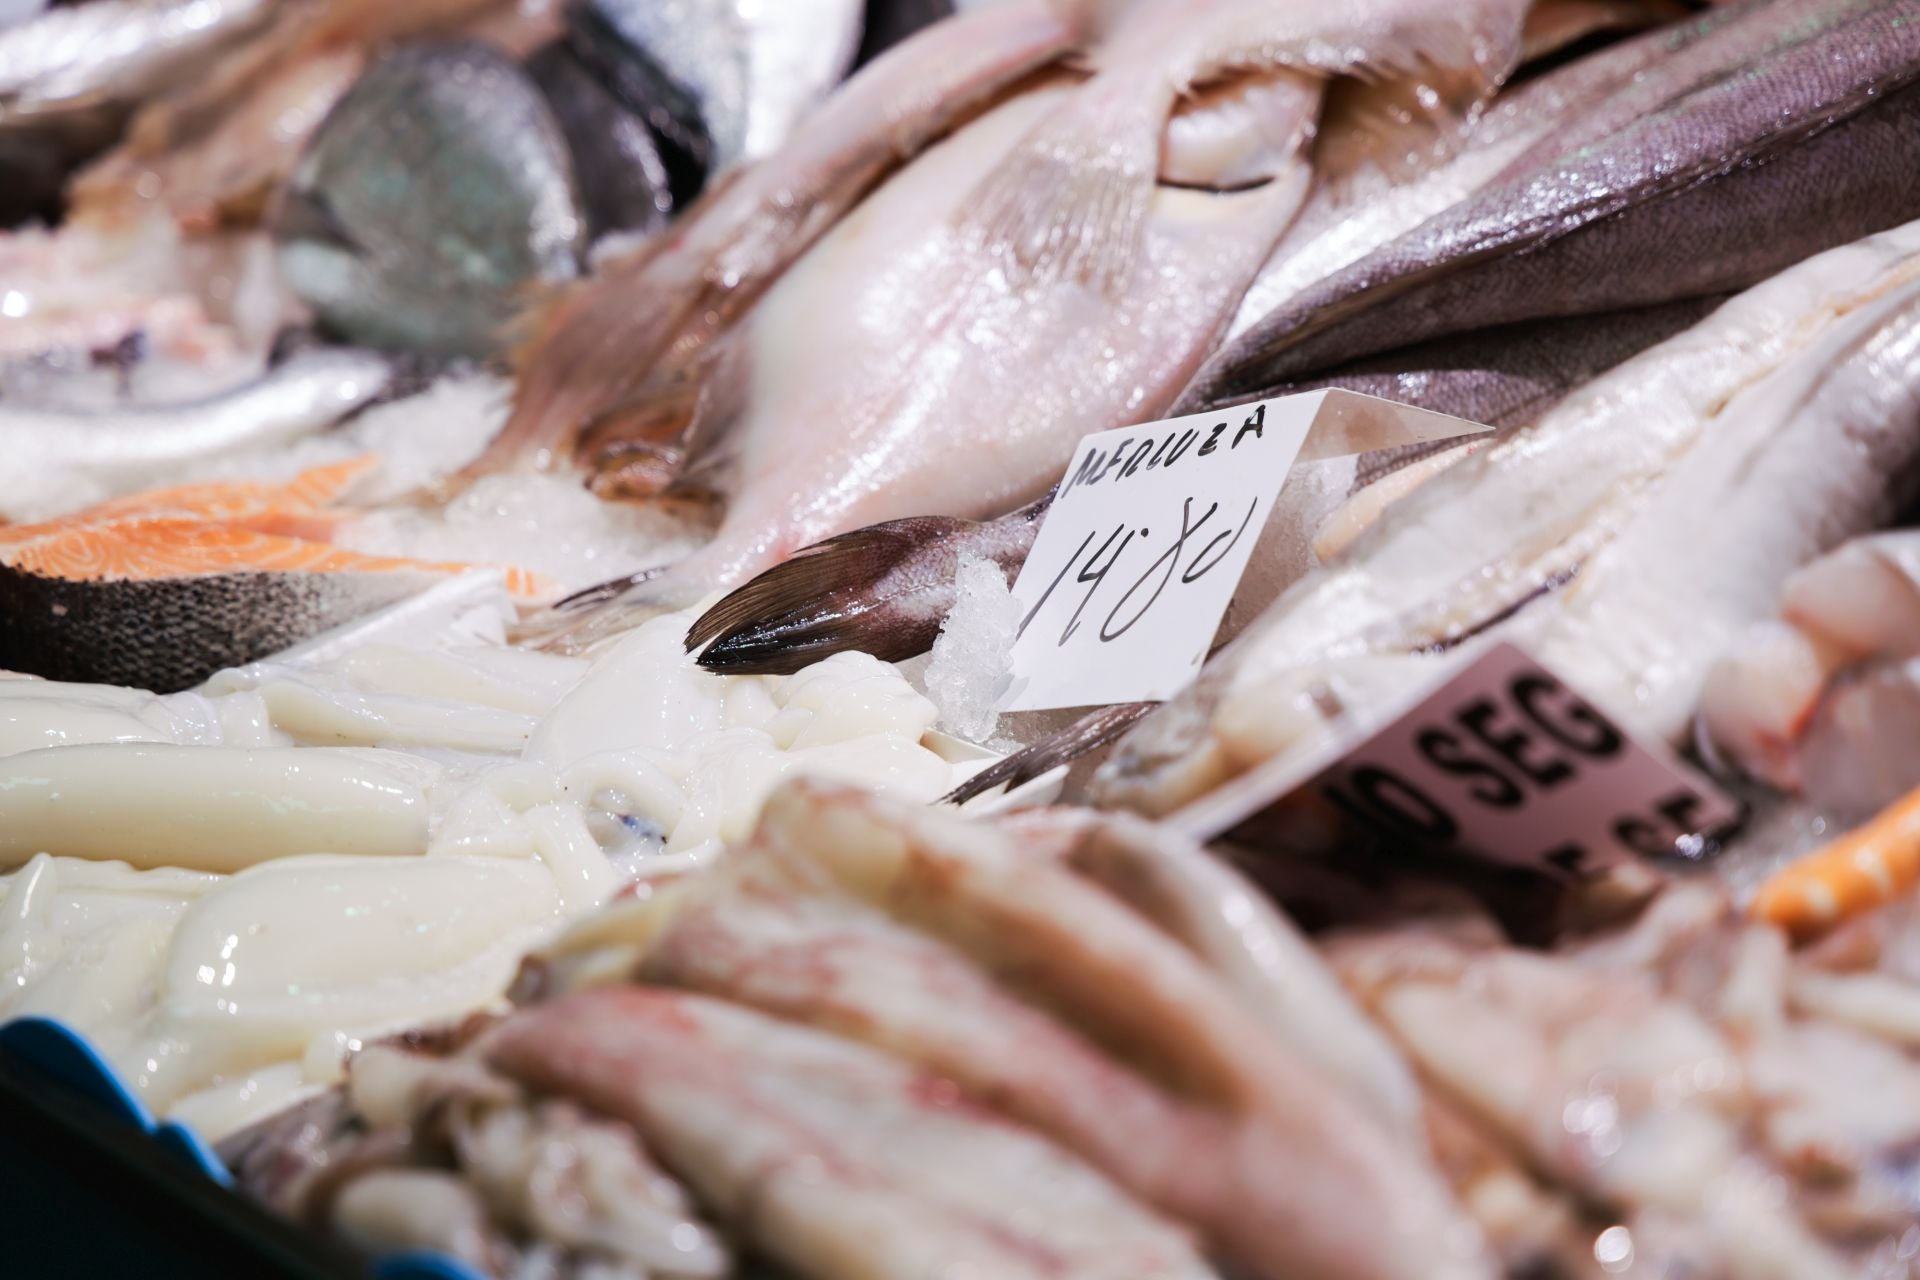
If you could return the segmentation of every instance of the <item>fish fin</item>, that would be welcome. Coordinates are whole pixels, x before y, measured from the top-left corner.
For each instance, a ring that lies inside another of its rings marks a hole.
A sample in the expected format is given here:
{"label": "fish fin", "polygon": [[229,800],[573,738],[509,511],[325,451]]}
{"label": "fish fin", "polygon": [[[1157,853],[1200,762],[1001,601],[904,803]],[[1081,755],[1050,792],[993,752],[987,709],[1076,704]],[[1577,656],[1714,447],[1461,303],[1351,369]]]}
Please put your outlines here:
{"label": "fish fin", "polygon": [[654,566],[584,588],[523,619],[509,630],[508,641],[543,651],[578,654],[658,613],[672,611],[671,590],[667,585],[672,564]]}
{"label": "fish fin", "polygon": [[1130,727],[1159,704],[1155,703],[1126,703],[1100,708],[1078,719],[1064,729],[998,761],[970,778],[943,798],[947,803],[962,804],[1005,785],[1009,791],[1115,741]]}
{"label": "fish fin", "polygon": [[1082,85],[1042,121],[980,182],[954,215],[963,242],[997,261],[1014,285],[1080,282],[1114,295],[1124,287],[1142,251],[1147,218],[1158,172],[1160,139],[1166,104],[1118,93],[1112,77],[1098,76]]}
{"label": "fish fin", "polygon": [[515,322],[511,361],[519,375],[508,420],[481,453],[455,472],[425,487],[422,497],[436,503],[448,502],[485,476],[517,469],[546,469],[566,457],[578,432],[595,414],[626,399],[638,376],[646,373],[662,332],[683,314],[671,305],[634,306],[633,298],[648,291],[641,287],[665,237],[656,236],[589,278],[549,287],[531,301]]}
{"label": "fish fin", "polygon": [[832,653],[858,648],[888,661],[899,661],[929,650],[952,603],[958,551],[953,547],[976,522],[923,516],[882,523],[830,538],[769,569],[720,600],[695,622],[685,642],[703,668],[728,674],[790,674]]}

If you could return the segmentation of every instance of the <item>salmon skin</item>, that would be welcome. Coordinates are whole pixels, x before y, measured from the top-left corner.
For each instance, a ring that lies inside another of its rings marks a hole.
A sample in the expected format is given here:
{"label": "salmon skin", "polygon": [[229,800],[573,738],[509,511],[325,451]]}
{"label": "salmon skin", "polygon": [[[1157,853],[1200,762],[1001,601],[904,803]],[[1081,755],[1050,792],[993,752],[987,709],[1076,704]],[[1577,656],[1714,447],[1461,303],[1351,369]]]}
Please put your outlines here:
{"label": "salmon skin", "polygon": [[[219,669],[252,661],[424,589],[441,576],[475,566],[366,555],[334,546],[325,540],[341,516],[327,508],[376,463],[369,457],[312,470],[285,484],[221,483],[184,486],[111,501],[64,519],[0,528],[0,633],[0,667],[55,679],[122,684],[165,693],[194,686]],[[532,574],[509,569],[508,587],[524,596],[540,589]]]}

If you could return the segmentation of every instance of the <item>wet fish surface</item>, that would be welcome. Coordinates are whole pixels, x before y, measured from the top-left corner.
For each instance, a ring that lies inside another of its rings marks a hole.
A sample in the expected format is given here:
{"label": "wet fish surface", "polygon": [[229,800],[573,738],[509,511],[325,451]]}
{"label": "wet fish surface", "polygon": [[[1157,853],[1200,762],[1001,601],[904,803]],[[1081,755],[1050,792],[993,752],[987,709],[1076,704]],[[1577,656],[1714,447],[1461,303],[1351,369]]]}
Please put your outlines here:
{"label": "wet fish surface", "polygon": [[670,177],[656,139],[647,124],[601,85],[564,44],[554,43],[533,54],[525,67],[541,90],[566,140],[584,215],[592,239],[616,231],[650,234],[663,228],[677,207]]}
{"label": "wet fish surface", "polygon": [[290,285],[334,332],[364,344],[442,355],[486,355],[499,348],[504,328],[532,285],[574,277],[587,234],[565,136],[529,76],[497,50],[469,41],[408,46],[373,65],[330,112],[293,174],[276,227],[283,271]]}
{"label": "wet fish surface", "polygon": [[213,458],[242,448],[286,440],[331,425],[384,394],[395,383],[395,367],[388,357],[368,351],[320,348],[295,353],[256,380],[201,400],[169,405],[145,405],[94,411],[42,408],[0,401],[0,446],[11,460],[0,480],[0,515],[13,521],[48,516],[48,495],[61,491],[51,473],[65,473],[117,493],[151,484],[157,469]]}
{"label": "wet fish surface", "polygon": [[568,13],[572,44],[578,55],[649,124],[699,181],[741,162],[764,157],[780,147],[798,123],[848,71],[860,41],[862,6],[859,0],[798,0],[789,4],[763,5],[741,0],[572,0]]}
{"label": "wet fish surface", "polygon": [[1766,615],[1783,579],[1804,560],[1890,516],[1908,487],[1920,417],[1911,400],[1920,390],[1911,344],[1920,309],[1913,224],[1817,257],[1734,299],[1703,323],[1596,380],[1537,423],[1453,466],[1393,506],[1332,563],[1298,582],[1210,664],[1197,683],[1130,733],[1095,783],[1102,799],[1164,813],[1255,763],[1324,739],[1331,729],[1310,693],[1324,688],[1360,719],[1443,669],[1445,650],[1484,635],[1509,637],[1635,730],[1677,739],[1689,722],[1709,666],[1743,626]]}
{"label": "wet fish surface", "polygon": [[1920,212],[1912,148],[1920,97],[1906,91],[1920,73],[1920,9],[1905,0],[1785,0],[1700,19],[1714,28],[1512,163],[1503,179],[1282,305],[1212,359],[1182,402],[1192,408],[1228,403],[1353,360],[1460,332],[1524,320],[1642,307],[1741,289],[1818,251],[1897,224]]}

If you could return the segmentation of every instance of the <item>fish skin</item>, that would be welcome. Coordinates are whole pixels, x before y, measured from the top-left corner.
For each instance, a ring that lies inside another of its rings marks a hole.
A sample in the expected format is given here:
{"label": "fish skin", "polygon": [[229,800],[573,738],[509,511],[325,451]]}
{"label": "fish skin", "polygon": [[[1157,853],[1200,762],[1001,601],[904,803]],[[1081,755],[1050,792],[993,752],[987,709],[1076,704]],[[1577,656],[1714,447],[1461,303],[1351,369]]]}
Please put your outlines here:
{"label": "fish skin", "polygon": [[[1633,729],[1673,737],[1683,728],[1723,630],[1770,606],[1780,576],[1827,543],[1872,522],[1913,446],[1908,422],[1853,423],[1848,397],[1863,376],[1890,412],[1915,389],[1880,363],[1844,363],[1863,331],[1905,335],[1920,267],[1920,223],[1821,255],[1737,297],[1704,322],[1595,380],[1541,420],[1451,467],[1395,505],[1338,559],[1298,582],[1210,663],[1197,682],[1133,730],[1093,780],[1100,801],[1163,814],[1257,762],[1322,739],[1328,728],[1310,699],[1292,696],[1322,684],[1359,713],[1414,690],[1443,660],[1426,655],[1486,633],[1512,637]],[[1823,385],[1839,403],[1811,423],[1781,420]],[[1728,528],[1710,532],[1675,508],[1710,500]],[[1727,479],[1745,465],[1764,477],[1745,490]],[[1678,633],[1666,645],[1648,631]]]}
{"label": "fish skin", "polygon": [[[955,598],[954,574],[963,555],[991,557],[1012,579],[1030,551],[1041,512],[1032,507],[986,522],[927,519],[900,520],[831,539],[761,573],[702,614],[688,635],[688,651],[701,650],[699,664],[718,672],[788,674],[828,653],[857,648],[897,662],[929,650]],[[1523,425],[1549,410],[1574,388],[1701,319],[1725,299],[1692,299],[1638,312],[1517,326],[1396,352],[1273,392],[1286,395],[1339,386],[1503,428]],[[1009,779],[1026,780],[1107,741],[1126,726],[1104,711],[1097,725],[1075,728],[1046,754],[973,779],[955,795],[967,799]],[[1216,642],[1224,642],[1291,581],[1290,575],[1253,575],[1243,582]],[[1362,457],[1354,484],[1364,486],[1422,457],[1462,444],[1450,441],[1375,452]],[[889,554],[884,566],[856,552],[865,534],[885,543]]]}
{"label": "fish skin", "polygon": [[607,91],[563,44],[556,42],[537,51],[524,65],[540,89],[566,139],[587,225],[593,239],[615,230],[651,234],[663,228],[677,207],[669,174],[655,138],[643,120]]}
{"label": "fish skin", "polygon": [[325,326],[356,343],[443,356],[484,356],[494,352],[527,287],[574,277],[587,233],[565,137],[531,78],[498,50],[471,41],[409,45],[374,64],[328,114],[296,168],[275,226],[281,266],[290,287],[314,309]]}
{"label": "fish skin", "polygon": [[1046,3],[1011,1],[928,30],[877,59],[832,96],[789,147],[719,184],[681,218],[673,231],[602,267],[592,278],[557,295],[528,320],[532,334],[517,361],[522,371],[510,419],[480,457],[435,489],[434,496],[448,498],[484,475],[517,465],[548,467],[567,460],[575,435],[593,420],[629,404],[666,405],[658,437],[672,439],[691,411],[678,404],[677,390],[694,376],[714,342],[848,209],[900,162],[1005,86],[1072,49],[1079,29]]}
{"label": "fish skin", "polygon": [[758,5],[739,0],[572,0],[567,12],[575,50],[669,142],[708,175],[772,153],[785,141],[801,117],[828,93],[850,67],[860,40],[862,0],[791,0],[786,4]]}
{"label": "fish skin", "polygon": [[0,612],[11,621],[0,629],[0,667],[59,680],[102,682],[166,693],[193,687],[218,670],[258,660],[320,632],[404,599],[439,580],[432,573],[221,573],[192,578],[94,583],[28,573],[0,564]]}
{"label": "fish skin", "polygon": [[20,25],[0,30],[0,129],[106,108],[130,106],[187,80],[223,49],[259,30],[275,9],[270,0],[95,0],[81,6],[56,8]]}
{"label": "fish skin", "polygon": [[[104,682],[168,692],[195,685],[221,668],[249,662],[404,598],[472,565],[379,557],[343,550],[325,542],[340,516],[328,508],[377,461],[364,457],[307,471],[287,482],[218,482],[184,485],[111,500],[49,523],[0,526],[0,608],[10,624],[0,628],[0,667],[61,679]],[[508,588],[527,595],[539,586],[532,575],[507,567]]]}
{"label": "fish skin", "polygon": [[901,661],[929,650],[957,596],[956,576],[961,559],[970,555],[991,559],[1013,576],[1031,548],[1049,500],[1044,499],[1000,520],[977,522],[935,517],[912,518],[874,525],[823,542],[774,567],[710,607],[689,630],[685,645],[703,668],[728,674],[789,674],[829,654],[856,648],[888,661]]}
{"label": "fish skin", "polygon": [[[1579,118],[1570,137],[1549,137],[1505,179],[1293,299],[1216,356],[1190,393],[1199,402],[1228,400],[1359,357],[1490,324],[1647,305],[1745,287],[1815,252],[1884,229],[1920,211],[1920,181],[1914,180],[1920,95],[1905,91],[1920,73],[1920,8],[1902,0],[1750,7],[1686,56],[1649,72],[1618,102]],[[1727,51],[1738,56],[1703,70],[1709,54]],[[1671,96],[1650,114],[1644,106],[1663,87]],[[1781,40],[1780,32],[1810,12],[1814,19]],[[1773,37],[1768,48],[1753,55],[1754,36]]]}
{"label": "fish skin", "polygon": [[1643,34],[1508,89],[1460,122],[1385,119],[1370,100],[1374,86],[1335,86],[1315,144],[1316,182],[1303,208],[1241,302],[1227,336],[1234,340],[1295,296],[1478,192],[1545,138],[1617,96],[1635,77],[1657,62],[1671,60],[1728,21],[1723,11],[1682,25]]}
{"label": "fish skin", "polygon": [[49,516],[50,471],[80,476],[119,492],[151,485],[156,470],[296,436],[330,425],[384,394],[394,383],[394,365],[387,357],[368,351],[323,348],[297,352],[256,380],[198,401],[94,411],[39,409],[17,404],[0,404],[0,447],[10,461],[0,472],[0,517],[19,521]]}

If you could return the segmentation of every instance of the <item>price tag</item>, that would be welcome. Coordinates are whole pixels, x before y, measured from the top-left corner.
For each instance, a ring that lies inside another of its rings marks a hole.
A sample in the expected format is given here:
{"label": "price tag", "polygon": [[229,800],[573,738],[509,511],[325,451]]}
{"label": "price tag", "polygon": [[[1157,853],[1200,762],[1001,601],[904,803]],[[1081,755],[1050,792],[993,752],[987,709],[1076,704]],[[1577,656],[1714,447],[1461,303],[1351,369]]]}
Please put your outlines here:
{"label": "price tag", "polygon": [[1333,389],[1255,402],[1226,410],[1089,435],[1081,441],[1012,591],[1023,610],[1003,712],[1169,699],[1195,678],[1289,470],[1302,457],[1316,459],[1484,432],[1483,425],[1353,392]]}
{"label": "price tag", "polygon": [[1703,838],[1738,821],[1740,806],[1659,742],[1638,740],[1512,643],[1496,642],[1372,732],[1361,730],[1306,760],[1284,761],[1245,775],[1172,817],[1172,824],[1205,837],[1218,835],[1302,790],[1314,792],[1346,818],[1398,844],[1489,858],[1571,878],[1588,876],[1625,857],[1697,852]]}

